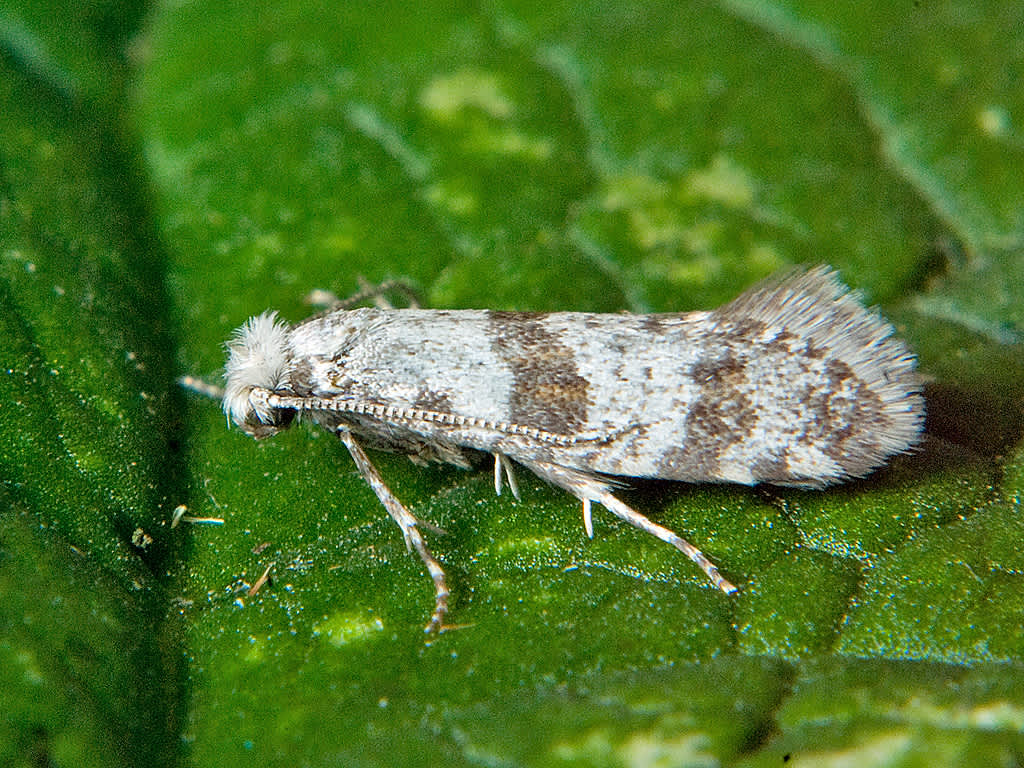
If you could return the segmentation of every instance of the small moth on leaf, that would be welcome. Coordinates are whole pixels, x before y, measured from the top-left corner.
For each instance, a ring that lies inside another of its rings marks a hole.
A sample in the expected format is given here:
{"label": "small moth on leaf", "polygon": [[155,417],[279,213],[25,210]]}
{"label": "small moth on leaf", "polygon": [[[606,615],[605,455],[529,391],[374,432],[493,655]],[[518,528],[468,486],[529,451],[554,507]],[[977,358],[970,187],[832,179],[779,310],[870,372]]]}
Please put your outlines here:
{"label": "small moth on leaf", "polygon": [[436,461],[469,467],[468,451],[486,451],[494,456],[495,488],[500,494],[505,478],[516,496],[512,460],[582,500],[585,529],[592,537],[591,506],[595,501],[624,520],[683,551],[725,593],[737,590],[695,546],[620,501],[611,491],[622,477],[818,488],[867,474],[919,442],[925,410],[915,358],[880,315],[866,309],[829,268],[820,267],[765,282],[715,311],[647,315],[362,308],[330,310],[291,327],[269,311],[248,320],[229,341],[223,409],[230,419],[253,438],[268,438],[304,417],[339,436],[360,472],[419,555],[433,580],[436,602],[425,631],[443,630],[449,595],[445,574],[421,535],[422,523],[394,496],[363,447],[406,454],[417,463]]}

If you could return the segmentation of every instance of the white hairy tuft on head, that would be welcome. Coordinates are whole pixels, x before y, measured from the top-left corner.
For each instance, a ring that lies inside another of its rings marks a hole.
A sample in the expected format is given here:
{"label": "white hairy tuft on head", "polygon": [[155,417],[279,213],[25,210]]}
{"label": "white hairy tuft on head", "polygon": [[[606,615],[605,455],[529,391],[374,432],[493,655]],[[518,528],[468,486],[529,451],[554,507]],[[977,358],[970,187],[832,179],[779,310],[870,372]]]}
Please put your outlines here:
{"label": "white hairy tuft on head", "polygon": [[283,380],[287,365],[290,360],[289,325],[279,319],[276,312],[268,311],[251,318],[235,332],[226,345],[228,358],[225,369],[226,382],[222,408],[231,421],[244,428],[255,419],[268,424],[274,420],[264,404],[253,402],[250,396],[254,389],[275,390]]}

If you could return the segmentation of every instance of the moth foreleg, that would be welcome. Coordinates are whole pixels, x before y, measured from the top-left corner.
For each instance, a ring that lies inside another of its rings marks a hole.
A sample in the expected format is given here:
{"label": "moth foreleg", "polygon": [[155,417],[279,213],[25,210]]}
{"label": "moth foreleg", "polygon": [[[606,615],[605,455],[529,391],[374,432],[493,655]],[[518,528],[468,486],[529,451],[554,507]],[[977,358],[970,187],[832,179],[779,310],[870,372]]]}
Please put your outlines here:
{"label": "moth foreleg", "polygon": [[699,566],[715,586],[727,593],[734,593],[738,589],[722,576],[714,564],[696,547],[672,531],[653,522],[615,497],[610,491],[608,483],[593,475],[546,462],[521,462],[543,478],[573,494],[584,502],[584,521],[588,534],[592,536],[592,525],[589,520],[590,502],[599,502],[617,516],[634,526],[677,548]]}
{"label": "moth foreleg", "polygon": [[408,550],[415,549],[431,576],[435,590],[435,605],[433,613],[424,631],[429,632],[441,631],[444,627],[443,622],[448,610],[449,590],[447,586],[445,574],[441,566],[431,553],[419,530],[421,524],[413,514],[403,505],[386,485],[381,475],[350,431],[342,427],[337,430],[338,435],[350,453],[362,477],[369,485],[401,530]]}

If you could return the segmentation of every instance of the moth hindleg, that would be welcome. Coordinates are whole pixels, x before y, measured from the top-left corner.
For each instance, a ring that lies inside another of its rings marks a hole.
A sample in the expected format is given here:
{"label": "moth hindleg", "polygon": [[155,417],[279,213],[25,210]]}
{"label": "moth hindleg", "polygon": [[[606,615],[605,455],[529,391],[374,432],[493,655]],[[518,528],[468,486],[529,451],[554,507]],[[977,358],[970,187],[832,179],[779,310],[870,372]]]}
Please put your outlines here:
{"label": "moth hindleg", "polygon": [[669,529],[653,522],[615,497],[611,492],[607,482],[594,475],[547,462],[521,462],[538,475],[582,500],[584,504],[584,520],[588,534],[592,534],[592,524],[588,525],[591,501],[600,503],[615,515],[636,527],[679,549],[700,567],[714,585],[726,593],[733,593],[738,589],[720,574],[716,566],[696,547]]}

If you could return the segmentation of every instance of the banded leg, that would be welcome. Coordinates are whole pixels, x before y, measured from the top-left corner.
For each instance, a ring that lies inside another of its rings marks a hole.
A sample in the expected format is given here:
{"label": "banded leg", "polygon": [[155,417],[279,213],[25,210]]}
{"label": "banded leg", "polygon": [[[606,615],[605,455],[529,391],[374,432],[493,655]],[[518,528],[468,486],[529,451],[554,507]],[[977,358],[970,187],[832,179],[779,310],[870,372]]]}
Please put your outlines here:
{"label": "banded leg", "polygon": [[[696,547],[672,531],[653,522],[618,499],[610,492],[608,484],[596,476],[554,464],[542,462],[522,462],[527,467],[551,483],[567,491],[583,501],[586,526],[590,506],[589,502],[599,502],[614,514],[634,526],[677,548],[699,566],[714,585],[726,593],[736,592],[738,588],[724,578],[713,563]],[[587,525],[589,535],[592,530],[591,526]]]}
{"label": "banded leg", "polygon": [[441,566],[431,553],[419,530],[420,523],[412,513],[403,505],[386,485],[382,477],[365,452],[349,430],[342,427],[337,430],[338,435],[350,453],[362,477],[369,485],[401,530],[407,547],[410,551],[414,548],[431,576],[435,590],[435,605],[433,613],[424,631],[428,633],[442,631],[444,627],[443,622],[448,610],[449,590],[447,586],[445,574]]}
{"label": "banded leg", "polygon": [[328,313],[349,308],[371,299],[379,309],[394,309],[393,305],[387,300],[386,293],[397,293],[402,295],[408,303],[410,308],[418,308],[420,304],[415,290],[406,282],[399,280],[388,280],[375,285],[360,277],[358,279],[360,290],[356,293],[344,299],[340,299],[337,295],[330,291],[322,289],[315,289],[305,296],[305,300],[307,304],[323,308],[322,315]]}

